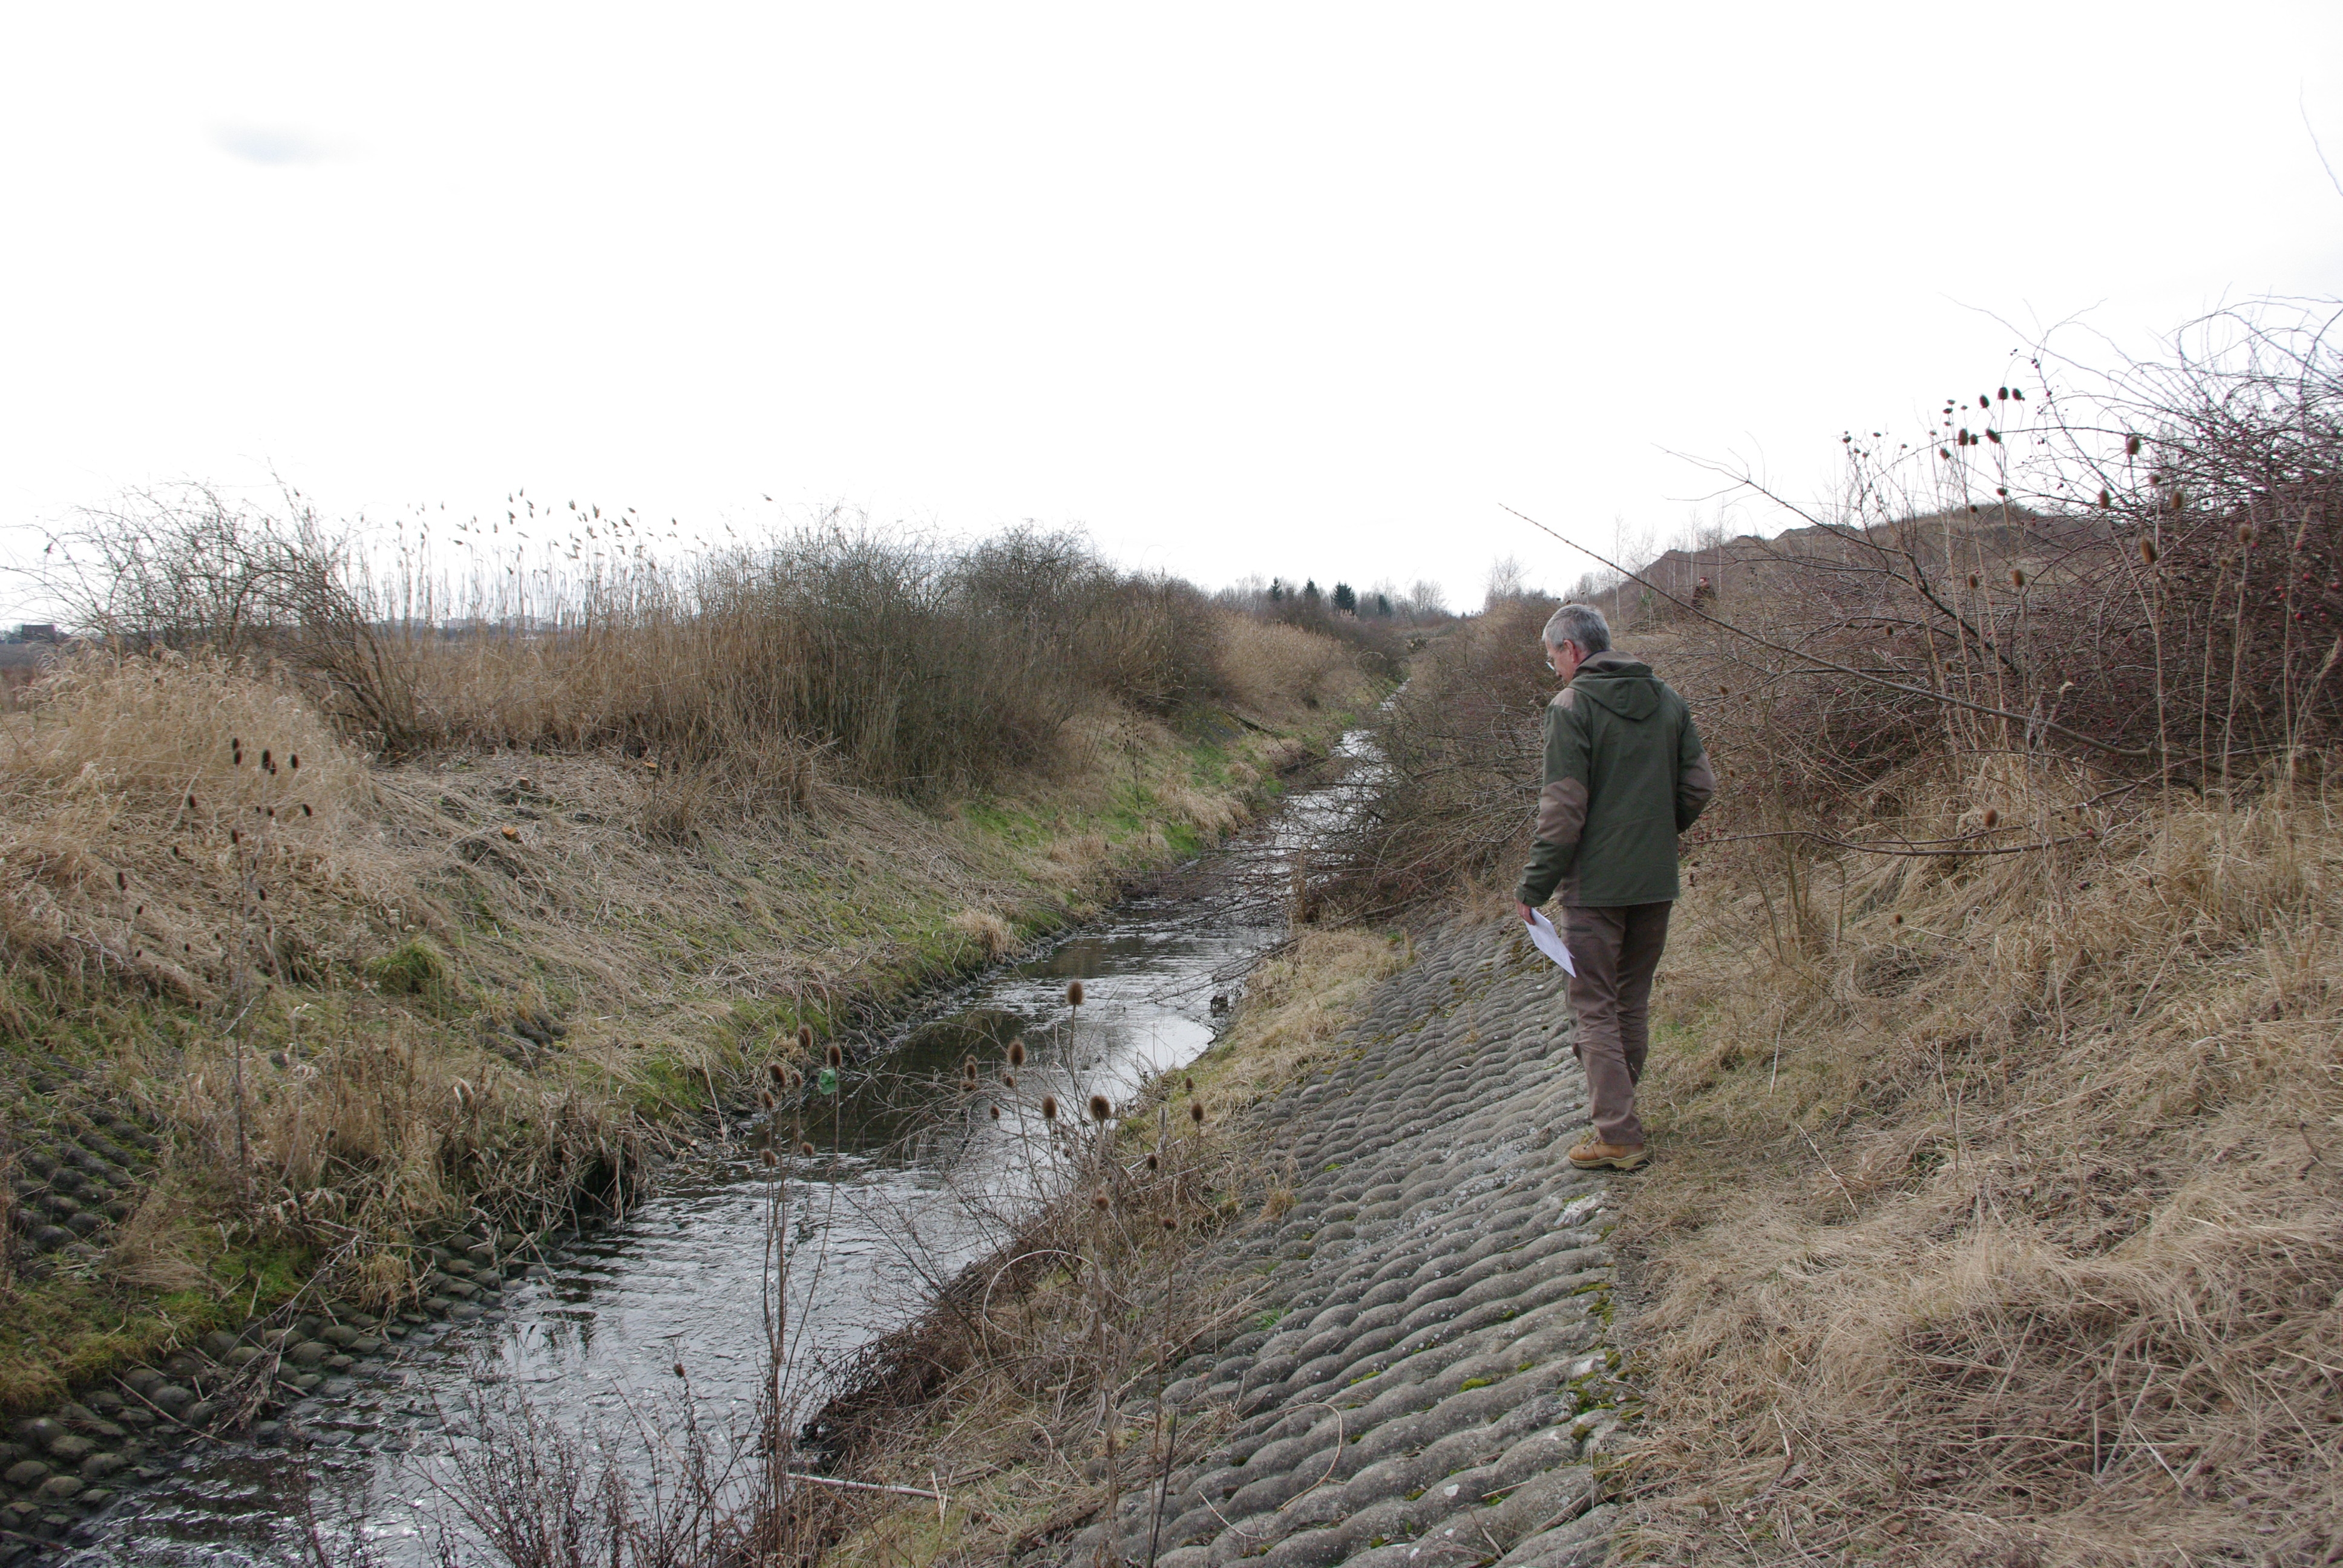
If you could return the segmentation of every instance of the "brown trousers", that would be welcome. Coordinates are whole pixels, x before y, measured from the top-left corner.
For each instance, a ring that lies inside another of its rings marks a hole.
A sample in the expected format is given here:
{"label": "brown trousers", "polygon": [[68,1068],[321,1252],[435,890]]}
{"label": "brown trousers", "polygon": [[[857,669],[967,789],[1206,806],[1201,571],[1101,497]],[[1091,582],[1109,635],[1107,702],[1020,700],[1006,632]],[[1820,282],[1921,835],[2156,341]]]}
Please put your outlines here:
{"label": "brown trousers", "polygon": [[1655,968],[1665,944],[1672,903],[1664,901],[1640,905],[1564,909],[1564,938],[1577,972],[1569,981],[1568,993],[1575,1020],[1573,1046],[1588,1080],[1594,1132],[1605,1144],[1638,1148],[1646,1138],[1634,1110],[1634,1092],[1647,1057],[1649,999]]}

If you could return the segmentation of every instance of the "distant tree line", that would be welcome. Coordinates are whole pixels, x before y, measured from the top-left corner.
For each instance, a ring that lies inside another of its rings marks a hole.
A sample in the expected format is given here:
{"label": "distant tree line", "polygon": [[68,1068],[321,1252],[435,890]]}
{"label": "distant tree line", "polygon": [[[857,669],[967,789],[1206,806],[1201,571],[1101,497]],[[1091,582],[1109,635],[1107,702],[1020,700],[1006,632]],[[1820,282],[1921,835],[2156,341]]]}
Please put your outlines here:
{"label": "distant tree line", "polygon": [[1421,578],[1405,590],[1387,578],[1363,589],[1338,579],[1330,590],[1322,588],[1313,577],[1306,577],[1299,586],[1281,576],[1263,580],[1257,576],[1242,579],[1215,597],[1222,605],[1272,618],[1304,624],[1322,619],[1342,618],[1411,625],[1445,621],[1451,616],[1440,584]]}

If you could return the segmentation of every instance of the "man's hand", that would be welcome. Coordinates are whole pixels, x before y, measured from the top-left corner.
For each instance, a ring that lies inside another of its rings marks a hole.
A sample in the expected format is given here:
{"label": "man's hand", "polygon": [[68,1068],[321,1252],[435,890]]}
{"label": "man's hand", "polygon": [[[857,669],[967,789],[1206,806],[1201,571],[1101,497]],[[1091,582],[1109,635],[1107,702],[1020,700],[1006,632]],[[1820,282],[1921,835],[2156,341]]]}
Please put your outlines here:
{"label": "man's hand", "polygon": [[1515,906],[1519,917],[1524,924],[1534,924],[1534,912],[1528,904],[1517,900]]}

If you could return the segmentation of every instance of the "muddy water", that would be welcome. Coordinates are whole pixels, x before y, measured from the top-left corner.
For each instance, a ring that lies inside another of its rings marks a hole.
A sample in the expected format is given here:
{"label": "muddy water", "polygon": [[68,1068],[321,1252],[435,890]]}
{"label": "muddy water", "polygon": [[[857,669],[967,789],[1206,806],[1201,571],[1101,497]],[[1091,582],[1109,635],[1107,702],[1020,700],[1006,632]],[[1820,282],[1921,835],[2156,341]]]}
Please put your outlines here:
{"label": "muddy water", "polygon": [[[589,1426],[612,1442],[655,1446],[668,1440],[683,1405],[711,1430],[745,1429],[767,1355],[763,1329],[775,1189],[761,1159],[769,1143],[782,1159],[789,1400],[813,1410],[864,1345],[916,1315],[937,1283],[987,1250],[1049,1175],[1037,1107],[1046,1092],[1072,1106],[1099,1092],[1120,1103],[1152,1076],[1192,1060],[1211,1044],[1246,970],[1283,934],[1291,860],[1353,811],[1368,746],[1354,733],[1338,751],[1353,766],[1343,781],[1292,794],[1268,822],[1030,960],[996,970],[915,1022],[778,1126],[729,1124],[665,1175],[655,1196],[621,1221],[564,1239],[464,1325],[431,1324],[327,1384],[292,1412],[271,1445],[198,1443],[162,1462],[168,1471],[85,1526],[71,1562],[164,1567],[308,1562],[307,1518],[327,1521],[330,1538],[356,1533],[383,1563],[419,1563],[430,1556],[447,1513],[446,1488],[471,1449],[467,1402],[484,1387],[557,1426]],[[994,1080],[1012,1037],[1031,1053],[1012,1096]],[[970,1055],[986,1064],[987,1091],[970,1096],[960,1078]],[[1086,994],[1079,1010],[1068,1005],[1068,981],[1081,979]]]}

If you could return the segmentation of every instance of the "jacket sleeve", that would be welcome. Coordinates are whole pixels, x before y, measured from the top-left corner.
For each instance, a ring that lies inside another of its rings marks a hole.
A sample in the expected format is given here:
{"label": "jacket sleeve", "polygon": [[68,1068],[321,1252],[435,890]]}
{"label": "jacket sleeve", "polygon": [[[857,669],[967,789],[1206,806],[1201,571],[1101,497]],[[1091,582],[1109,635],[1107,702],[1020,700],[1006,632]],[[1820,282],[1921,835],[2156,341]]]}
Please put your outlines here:
{"label": "jacket sleeve", "polygon": [[1680,740],[1675,798],[1675,819],[1678,834],[1687,830],[1702,814],[1715,794],[1715,777],[1695,727],[1688,712],[1684,720]]}
{"label": "jacket sleeve", "polygon": [[1516,890],[1516,900],[1534,908],[1544,904],[1569,872],[1579,847],[1589,799],[1587,738],[1583,717],[1574,710],[1574,693],[1566,688],[1545,712],[1544,723],[1544,772],[1532,850]]}

